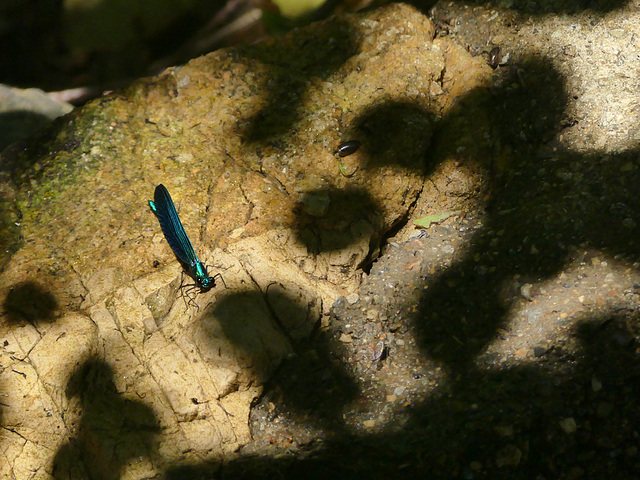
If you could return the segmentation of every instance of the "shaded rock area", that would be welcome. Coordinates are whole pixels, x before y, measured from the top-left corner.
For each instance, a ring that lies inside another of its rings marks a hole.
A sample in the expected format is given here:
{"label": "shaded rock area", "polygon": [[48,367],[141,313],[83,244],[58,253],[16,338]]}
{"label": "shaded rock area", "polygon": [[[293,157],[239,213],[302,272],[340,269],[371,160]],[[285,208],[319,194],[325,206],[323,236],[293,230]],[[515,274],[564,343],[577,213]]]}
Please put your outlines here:
{"label": "shaded rock area", "polygon": [[24,139],[33,134],[50,123],[49,121],[68,113],[73,109],[69,103],[55,101],[38,89],[29,89],[23,90],[6,86],[0,84],[0,151],[13,142]]}
{"label": "shaded rock area", "polygon": [[[301,352],[312,333],[327,326],[334,301],[355,294],[388,232],[401,226],[424,187],[424,174],[443,175],[425,157],[436,122],[454,108],[455,98],[485,84],[491,69],[446,39],[434,40],[434,24],[411,7],[395,5],[365,14],[340,16],[264,44],[218,51],[95,101],[61,119],[36,138],[6,149],[2,158],[2,304],[0,382],[3,457],[0,475],[19,478],[152,478],[202,463],[215,470],[250,442],[249,409],[283,359]],[[216,288],[185,299],[181,269],[147,203],[160,182],[170,190],[199,257],[223,278]],[[480,161],[458,175],[461,182],[481,188]],[[362,148],[341,160],[333,153],[341,141],[359,139]],[[438,168],[450,173],[454,161],[445,148]],[[453,205],[462,209],[474,195],[463,194]],[[477,72],[458,81],[446,72]]]}

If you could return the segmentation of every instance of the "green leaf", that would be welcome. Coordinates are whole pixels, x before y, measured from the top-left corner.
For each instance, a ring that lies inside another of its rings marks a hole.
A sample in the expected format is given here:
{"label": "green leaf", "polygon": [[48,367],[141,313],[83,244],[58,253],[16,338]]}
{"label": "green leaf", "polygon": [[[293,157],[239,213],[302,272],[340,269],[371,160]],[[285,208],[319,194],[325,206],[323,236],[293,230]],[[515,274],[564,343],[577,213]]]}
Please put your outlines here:
{"label": "green leaf", "polygon": [[413,223],[417,226],[423,228],[429,228],[433,224],[437,223],[448,218],[453,215],[460,213],[459,211],[451,211],[437,214],[429,215],[418,219]]}
{"label": "green leaf", "polygon": [[281,15],[286,18],[291,19],[298,19],[312,13],[322,6],[327,0],[271,0],[279,9]]}

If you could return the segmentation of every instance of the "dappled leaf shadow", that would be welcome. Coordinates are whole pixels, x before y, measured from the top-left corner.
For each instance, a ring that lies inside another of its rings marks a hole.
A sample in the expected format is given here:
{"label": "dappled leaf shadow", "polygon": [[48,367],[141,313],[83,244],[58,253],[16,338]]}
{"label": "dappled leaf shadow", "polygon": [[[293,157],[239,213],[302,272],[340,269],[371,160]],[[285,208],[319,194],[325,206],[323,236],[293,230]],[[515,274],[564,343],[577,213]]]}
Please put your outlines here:
{"label": "dappled leaf shadow", "polygon": [[[230,462],[220,474],[219,466],[199,465],[176,468],[166,474],[170,478],[200,478],[215,474],[224,478],[394,478],[400,475],[406,478],[474,478],[490,474],[492,478],[547,478],[584,476],[585,472],[603,478],[616,474],[632,478],[640,466],[633,450],[638,418],[639,391],[629,373],[639,371],[632,341],[616,349],[601,335],[577,330],[583,347],[582,358],[569,353],[557,363],[572,365],[568,371],[554,370],[553,365],[527,366],[481,370],[473,361],[505,322],[512,303],[501,293],[505,283],[515,275],[534,281],[550,277],[565,265],[571,245],[580,242],[628,257],[639,254],[633,229],[609,222],[613,214],[638,223],[637,200],[611,187],[618,170],[602,185],[599,177],[586,183],[588,189],[575,193],[576,168],[590,162],[588,173],[619,166],[637,151],[610,157],[604,163],[596,152],[591,156],[562,152],[554,167],[538,164],[542,144],[552,137],[557,126],[557,104],[550,104],[554,114],[547,118],[519,114],[524,99],[562,90],[562,81],[548,66],[532,64],[523,65],[545,80],[547,71],[552,79],[535,90],[512,91],[496,89],[496,102],[505,101],[506,110],[495,109],[502,140],[513,145],[514,157],[501,174],[491,179],[496,192],[488,207],[488,219],[462,260],[433,281],[420,303],[414,326],[426,357],[443,361],[452,373],[439,390],[410,406],[409,421],[378,434],[346,432],[338,414],[356,392],[352,379],[343,371],[342,358],[332,358],[334,347],[320,336],[317,349],[305,349],[285,363],[268,388],[274,400],[309,421],[336,433],[310,455],[296,458],[252,457]],[[69,393],[96,390],[102,395],[85,394],[84,407],[87,412],[80,427],[80,438],[61,449],[57,459],[58,473],[91,444],[104,415],[116,415],[104,397],[122,408],[123,400],[113,397],[110,370],[96,363],[97,374],[84,373],[70,383]],[[246,335],[248,329],[261,330],[252,312],[253,305],[268,319],[269,305],[250,293],[224,299],[212,309],[225,335],[251,355],[260,345]],[[602,408],[581,403],[590,395],[590,378],[602,366],[612,380]],[[295,104],[301,93],[296,83],[291,103],[283,99],[281,90],[270,103],[280,109],[287,122],[295,121]],[[266,140],[285,131],[275,123],[250,134],[251,140]],[[154,432],[155,421],[141,404],[142,431]],[[344,248],[349,242],[335,246],[319,241],[314,245],[315,251]],[[609,314],[599,320],[605,329],[621,320]],[[108,470],[118,473],[128,457],[122,454]],[[129,447],[127,454],[146,455],[151,448]],[[260,372],[259,361],[275,362],[279,356],[252,358]],[[574,419],[585,435],[575,436],[569,418]],[[116,441],[96,434],[98,447]],[[136,429],[143,446],[152,442]],[[547,202],[541,205],[539,199],[545,188]],[[332,386],[343,381],[346,386],[337,391]],[[348,205],[348,195],[336,205]],[[93,459],[93,450],[82,457]],[[288,342],[280,339],[283,352]],[[506,114],[510,124],[502,126]]]}
{"label": "dappled leaf shadow", "polygon": [[[300,198],[296,212],[296,223],[294,230],[300,242],[312,253],[328,252],[342,250],[355,243],[371,236],[376,231],[376,227],[382,222],[380,209],[376,202],[366,190],[350,188],[345,189],[331,188],[325,188],[307,192]],[[372,242],[378,240],[373,237]]]}
{"label": "dappled leaf shadow", "polygon": [[[567,478],[568,472],[589,472],[589,478],[602,478],[613,475],[619,478],[633,478],[640,464],[634,447],[635,429],[640,419],[636,405],[640,399],[640,387],[634,381],[640,369],[634,345],[620,346],[617,334],[621,330],[637,338],[639,331],[627,332],[625,318],[606,315],[598,319],[589,318],[575,329],[582,349],[575,353],[558,348],[553,356],[536,365],[484,370],[473,367],[453,378],[432,395],[412,405],[402,428],[393,428],[379,434],[344,433],[328,439],[310,455],[295,458],[284,456],[278,458],[253,456],[242,458],[225,465],[221,479],[369,478],[373,479],[418,478],[448,479],[453,478]],[[602,391],[593,391],[593,378],[603,380]],[[605,327],[594,327],[606,319]]]}
{"label": "dappled leaf shadow", "polygon": [[[562,76],[543,58],[534,58],[512,67],[510,74],[492,88],[471,92],[467,98],[492,119],[495,152],[508,155],[490,170],[491,196],[487,201],[486,218],[457,263],[428,279],[412,324],[423,355],[445,365],[446,376],[436,389],[397,414],[404,418],[380,433],[351,432],[335,415],[320,414],[325,397],[305,393],[306,387],[323,376],[313,361],[299,371],[305,382],[298,380],[296,370],[285,363],[271,381],[264,400],[283,407],[278,410],[333,433],[308,454],[302,447],[295,457],[246,456],[224,466],[220,478],[426,478],[574,478],[579,476],[633,478],[640,466],[635,445],[640,390],[633,381],[639,371],[636,347],[638,311],[584,315],[583,324],[574,331],[582,349],[575,352],[556,343],[552,352],[536,363],[496,367],[478,365],[478,356],[506,325],[514,306],[513,280],[536,283],[553,277],[566,267],[576,246],[592,247],[624,261],[637,262],[640,254],[636,225],[640,225],[640,202],[633,186],[639,181],[637,169],[622,168],[638,156],[635,150],[613,155],[595,151],[587,155],[561,149],[554,138],[565,126],[567,100]],[[456,108],[436,126],[435,139],[443,132],[454,135],[465,108]],[[456,153],[456,142],[434,141],[431,160],[436,162]],[[593,377],[612,378],[605,394],[594,391]],[[340,350],[327,341],[329,356],[335,355],[338,366],[345,360],[335,353]],[[322,251],[322,244],[307,241],[311,251]],[[364,137],[362,147],[375,152]],[[385,139],[378,148],[394,142]],[[335,412],[344,401],[330,407]]]}
{"label": "dappled leaf shadow", "polygon": [[18,141],[25,139],[34,133],[51,123],[51,119],[43,114],[25,110],[14,110],[8,112],[0,113],[0,152],[9,145]]}
{"label": "dappled leaf shadow", "polygon": [[69,400],[79,396],[82,414],[77,430],[76,437],[59,449],[53,462],[53,476],[57,479],[80,478],[94,478],[104,480],[118,480],[129,461],[138,457],[152,457],[156,455],[156,437],[160,432],[160,426],[151,408],[142,402],[124,399],[115,389],[113,368],[102,360],[95,359],[82,364],[72,374],[68,383],[66,393]]}
{"label": "dappled leaf shadow", "polygon": [[528,13],[534,12],[538,14],[542,14],[554,12],[559,13],[577,13],[585,10],[589,10],[597,12],[609,12],[620,8],[629,3],[628,0],[545,0],[533,2],[526,0],[514,0],[511,8]]}
{"label": "dappled leaf shadow", "polygon": [[[493,109],[491,113],[499,130],[499,142],[512,148],[513,155],[501,173],[492,178],[494,194],[487,207],[487,219],[472,240],[464,258],[430,284],[421,301],[415,323],[416,333],[427,355],[443,361],[457,369],[465,369],[507,321],[514,297],[508,289],[514,278],[534,283],[550,278],[566,266],[571,251],[579,245],[609,251],[612,256],[620,255],[637,257],[640,253],[634,229],[628,226],[640,224],[640,200],[630,189],[620,188],[619,171],[637,152],[631,152],[608,158],[604,165],[596,155],[581,155],[546,146],[558,130],[566,100],[562,79],[559,74],[542,60],[533,59],[518,66],[513,78],[507,78],[491,92]],[[638,173],[630,172],[629,185],[640,180]],[[616,204],[621,211],[618,218],[610,213]]]}
{"label": "dappled leaf shadow", "polygon": [[[219,363],[232,354],[262,379],[276,378],[268,382],[279,402],[286,404],[290,411],[306,416],[312,423],[330,421],[339,417],[339,411],[356,396],[355,384],[342,368],[341,363],[332,360],[331,353],[333,349],[322,336],[315,335],[312,343],[304,336],[297,335],[302,322],[318,319],[309,319],[309,306],[301,304],[283,290],[279,290],[276,296],[270,295],[268,303],[262,294],[253,291],[230,294],[218,301],[200,320],[200,328],[209,338],[209,348],[212,355],[218,355]],[[221,337],[233,343],[245,355],[225,351]],[[272,373],[277,368],[282,373],[272,378]],[[316,409],[318,402],[323,406]]]}
{"label": "dappled leaf shadow", "polygon": [[[519,0],[506,0],[497,4],[499,7],[531,15],[543,15],[554,13],[575,14],[587,10],[602,13],[609,12],[621,8],[629,3],[629,0]],[[411,0],[406,2],[420,9],[426,14],[437,2],[437,0]],[[460,3],[467,4],[470,8],[474,5],[483,5],[487,7],[497,3],[490,0],[469,0]]]}
{"label": "dappled leaf shadow", "polygon": [[[62,152],[72,152],[81,147],[83,138],[79,137],[79,131],[90,131],[89,127],[82,122],[91,122],[82,116],[82,110],[74,110],[68,114],[49,121],[44,127],[39,129],[28,138],[11,144],[2,153],[2,170],[10,174],[11,187],[17,190],[32,182],[41,180],[48,170],[49,165],[54,159],[60,161],[56,154]],[[77,159],[70,155],[69,162],[70,171],[75,169]],[[75,128],[62,128],[63,123],[69,126],[75,126]]]}
{"label": "dappled leaf shadow", "polygon": [[58,303],[55,296],[37,283],[29,281],[13,286],[7,295],[4,302],[3,308],[7,313],[7,319],[14,324],[20,324],[26,321],[32,323],[53,321],[55,318],[55,311],[58,307]]}
{"label": "dappled leaf shadow", "polygon": [[216,462],[203,462],[202,464],[184,465],[169,469],[162,478],[165,480],[208,480],[220,478],[221,465]]}
{"label": "dappled leaf shadow", "polygon": [[[341,415],[345,407],[359,397],[359,390],[353,378],[339,359],[335,357],[336,346],[326,334],[319,333],[313,337],[313,341],[299,348],[298,353],[285,359],[279,367],[276,375],[272,376],[265,386],[268,393],[264,400],[279,406],[277,411],[286,411],[291,419],[297,419],[308,425],[332,432],[344,431],[344,420]],[[277,412],[260,412],[254,411],[252,415],[264,415],[266,420],[277,417]]]}
{"label": "dappled leaf shadow", "polygon": [[273,282],[266,287],[264,293],[264,298],[273,317],[281,329],[286,332],[292,344],[296,345],[300,342],[310,337],[317,328],[322,308],[321,299],[316,296],[315,292],[311,292],[298,288],[294,292],[289,291],[292,286],[295,290],[296,285]]}
{"label": "dappled leaf shadow", "polygon": [[[246,291],[226,294],[201,316],[198,322],[198,333],[208,345],[212,356],[211,361],[217,358],[219,363],[228,360],[239,362],[243,367],[251,370],[258,378],[265,380],[281,359],[292,350],[286,331],[280,330],[272,317],[267,304],[260,292]],[[232,343],[235,348],[230,350],[228,342]]]}
{"label": "dappled leaf shadow", "polygon": [[[493,196],[487,205],[487,217],[461,260],[431,281],[419,304],[414,326],[425,356],[441,361],[448,369],[447,379],[436,391],[410,407],[409,419],[381,434],[359,434],[337,429],[330,421],[320,424],[337,433],[307,456],[278,459],[250,456],[224,466],[222,478],[378,478],[417,478],[427,474],[431,478],[476,478],[488,475],[492,478],[556,478],[564,472],[598,472],[597,476],[620,475],[630,479],[639,466],[636,454],[632,450],[640,391],[634,387],[624,388],[638,371],[634,342],[638,332],[628,332],[620,325],[627,317],[584,318],[585,322],[603,327],[582,326],[576,331],[583,349],[576,354],[555,345],[555,353],[538,365],[508,367],[503,369],[479,368],[474,360],[505,324],[513,305],[513,292],[508,291],[512,278],[535,282],[550,278],[566,266],[574,245],[591,246],[631,260],[640,255],[631,225],[640,223],[638,201],[629,188],[619,188],[619,172],[638,152],[627,152],[617,156],[581,155],[548,147],[560,128],[566,102],[562,78],[543,59],[534,59],[516,67],[522,72],[493,89],[473,93],[494,119],[500,144],[509,146],[513,154],[491,177]],[[613,379],[610,390],[592,405],[583,402],[593,396],[591,382],[594,375]],[[273,386],[266,397],[284,410],[295,410]],[[310,412],[323,407],[310,396],[294,403],[303,406],[309,424]],[[273,384],[294,376],[283,366]],[[456,124],[455,118],[444,118],[442,129]],[[603,328],[612,330],[612,342],[601,334]],[[637,183],[636,173],[631,171],[628,185]],[[291,381],[285,391],[299,392]],[[448,155],[440,142],[437,155]],[[637,312],[628,323],[637,325]],[[304,375],[319,376],[312,371]]]}
{"label": "dappled leaf shadow", "polygon": [[[154,61],[169,54],[173,64],[185,63],[193,53],[201,53],[193,48],[204,40],[195,33],[210,29],[208,25],[216,25],[218,31],[207,31],[213,36],[233,28],[232,22],[239,19],[232,17],[220,24],[217,13],[224,5],[240,4],[244,2],[198,2],[191,4],[191,8],[176,8],[173,14],[163,13],[156,20],[164,18],[164,29],[148,16],[154,9],[146,10],[142,7],[133,7],[126,2],[106,1],[86,6],[79,12],[67,10],[68,18],[64,21],[63,2],[31,2],[26,12],[21,4],[9,2],[4,10],[5,26],[0,36],[6,46],[0,53],[0,62],[6,66],[5,82],[10,84],[36,86],[49,91],[77,87],[80,80],[85,85],[102,85],[109,80],[117,83],[142,74],[153,74]],[[547,15],[551,13],[573,14],[588,10],[598,13],[606,13],[629,4],[628,0],[512,0],[500,2],[485,0],[469,0],[463,3],[470,7],[489,4],[529,15]],[[68,50],[69,21],[75,21],[84,26],[87,17],[100,19],[103,33],[111,31],[116,36],[112,39],[120,48],[102,48],[87,51],[77,59]],[[224,42],[214,42],[213,46],[226,45],[228,41],[250,41],[258,38],[263,27],[258,23],[253,29],[253,34],[247,34],[246,29],[239,29],[240,35],[233,35]],[[418,8],[425,14],[436,4],[436,0],[412,0],[406,2]],[[342,9],[340,0],[329,0],[320,14],[327,17],[334,8]],[[123,14],[131,13],[132,8],[142,8],[146,14],[139,18],[122,18]],[[122,45],[123,31],[135,36]],[[247,1],[248,6],[243,11],[256,6]],[[377,1],[375,5],[389,3]],[[133,21],[133,27],[126,24]],[[177,17],[175,12],[183,12]]]}
{"label": "dappled leaf shadow", "polygon": [[416,170],[423,172],[427,168],[425,154],[430,144],[434,127],[436,122],[433,114],[410,102],[390,101],[364,110],[355,121],[356,138],[362,140],[362,149],[368,153],[369,161],[364,168],[369,169],[389,165],[396,165],[411,170]]}
{"label": "dappled leaf shadow", "polygon": [[[327,187],[305,192],[298,200],[296,211],[296,222],[292,228],[300,242],[313,254],[324,252],[347,252],[349,247],[364,248],[368,252],[363,260],[358,260],[358,264],[352,264],[359,255],[354,255],[343,263],[345,269],[352,267],[367,268],[378,253],[380,244],[385,236],[405,220],[401,217],[395,220],[394,225],[384,227],[384,210],[366,189],[361,187]],[[427,162],[425,156],[431,141],[435,121],[433,115],[422,108],[407,102],[392,101],[365,110],[345,132],[348,138],[356,139],[361,142],[358,155],[366,159],[361,175],[369,175],[372,170],[392,165],[411,171],[415,171],[425,174],[437,164],[432,161]]]}
{"label": "dappled leaf shadow", "polygon": [[[315,81],[321,81],[332,74],[351,57],[360,50],[360,45],[348,23],[336,20],[325,23],[326,28],[301,30],[274,43],[267,50],[262,46],[248,46],[239,48],[238,53],[241,57],[262,62],[270,67],[272,79],[267,87],[268,95],[264,107],[254,116],[247,120],[243,135],[247,142],[259,142],[278,143],[281,137],[285,137],[291,128],[304,114],[300,100],[306,92],[311,78]],[[295,54],[304,50],[305,55]]]}

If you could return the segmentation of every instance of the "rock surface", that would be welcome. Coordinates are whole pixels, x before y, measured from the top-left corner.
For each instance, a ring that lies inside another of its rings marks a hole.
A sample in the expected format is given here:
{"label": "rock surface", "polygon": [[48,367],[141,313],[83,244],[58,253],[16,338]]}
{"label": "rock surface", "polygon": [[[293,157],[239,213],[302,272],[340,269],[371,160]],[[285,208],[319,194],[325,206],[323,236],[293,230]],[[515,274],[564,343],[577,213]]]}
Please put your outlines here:
{"label": "rock surface", "polygon": [[[437,120],[455,110],[457,97],[486,85],[490,68],[444,38],[434,42],[434,24],[411,7],[395,5],[361,15],[342,15],[265,44],[218,51],[98,100],[70,114],[25,149],[18,146],[6,150],[2,159],[3,220],[0,295],[4,298],[0,329],[3,341],[0,378],[4,455],[0,475],[21,478],[153,478],[172,466],[200,462],[223,462],[250,440],[248,420],[250,406],[282,359],[296,352],[309,334],[326,320],[334,300],[354,293],[361,282],[360,268],[373,261],[382,238],[404,218],[423,188],[423,175],[434,167],[423,162]],[[194,306],[181,298],[181,269],[147,204],[159,182],[170,190],[199,257],[224,277],[224,285],[196,296]],[[333,151],[342,141],[360,138],[363,147],[340,163]],[[479,181],[480,160],[459,177],[463,185]],[[453,168],[445,150],[439,169]]]}

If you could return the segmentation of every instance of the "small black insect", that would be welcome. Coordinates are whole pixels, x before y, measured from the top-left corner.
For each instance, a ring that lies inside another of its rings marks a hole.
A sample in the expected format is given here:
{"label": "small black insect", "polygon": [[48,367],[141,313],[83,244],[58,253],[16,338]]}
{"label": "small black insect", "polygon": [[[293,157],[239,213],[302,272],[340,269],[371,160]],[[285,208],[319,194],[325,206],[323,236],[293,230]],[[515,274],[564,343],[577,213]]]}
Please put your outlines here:
{"label": "small black insect", "polygon": [[500,47],[495,47],[489,52],[488,57],[488,64],[494,69],[498,67],[502,61],[502,55]]}
{"label": "small black insect", "polygon": [[350,140],[340,144],[334,153],[341,157],[349,156],[354,153],[359,149],[361,142],[358,140]]}

